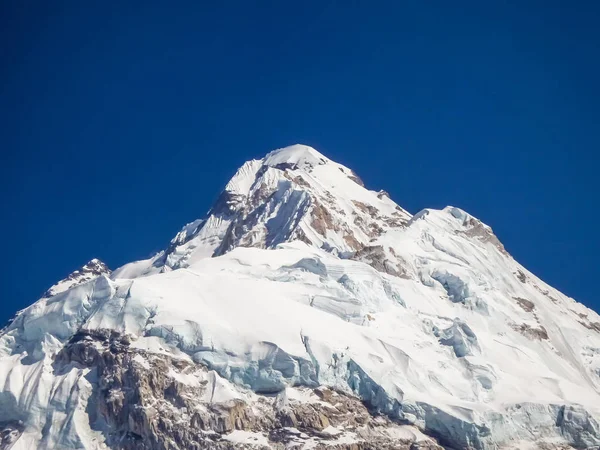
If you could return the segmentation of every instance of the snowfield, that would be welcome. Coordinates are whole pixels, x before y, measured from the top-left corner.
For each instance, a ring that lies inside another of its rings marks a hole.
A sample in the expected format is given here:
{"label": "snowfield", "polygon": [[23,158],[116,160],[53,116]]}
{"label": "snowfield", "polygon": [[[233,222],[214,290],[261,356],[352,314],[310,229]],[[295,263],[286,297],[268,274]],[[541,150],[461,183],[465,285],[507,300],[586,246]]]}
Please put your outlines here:
{"label": "snowfield", "polygon": [[[458,208],[426,209],[412,216],[381,192],[368,191],[353,172],[306,146],[295,145],[242,165],[206,218],[187,224],[165,250],[150,260],[134,262],[110,273],[104,266],[77,272],[63,285],[18,314],[0,335],[0,432],[0,449],[62,448],[188,448],[185,439],[196,439],[200,448],[345,448],[367,442],[407,442],[420,448],[435,448],[436,442],[449,448],[598,448],[600,441],[600,316],[544,283],[510,256],[488,226]],[[215,414],[215,408],[249,405],[256,417],[218,430],[199,425],[195,437],[179,436],[178,427],[192,428],[195,407],[203,414]],[[376,437],[358,424],[334,425],[326,412],[302,422],[307,407],[339,410],[354,398],[367,407],[374,425],[383,421]],[[138,381],[159,367],[184,402],[166,402],[166,392]],[[279,414],[292,408],[298,423],[309,423],[302,430],[281,421],[279,428],[259,422],[271,408]],[[126,378],[132,375],[146,390],[136,397],[139,405],[129,401]],[[148,410],[174,417],[167,432],[160,431]],[[143,419],[122,410],[135,407],[144,411]],[[282,432],[288,440],[275,440]]]}

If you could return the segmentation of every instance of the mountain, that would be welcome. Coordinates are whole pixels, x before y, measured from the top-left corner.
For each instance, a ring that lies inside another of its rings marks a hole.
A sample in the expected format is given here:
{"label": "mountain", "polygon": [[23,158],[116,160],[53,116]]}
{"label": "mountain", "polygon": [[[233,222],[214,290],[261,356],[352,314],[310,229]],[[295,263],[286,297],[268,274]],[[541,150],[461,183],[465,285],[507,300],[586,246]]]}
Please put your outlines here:
{"label": "mountain", "polygon": [[183,227],[164,250],[151,259],[134,262],[112,271],[96,259],[58,284],[18,315],[0,334],[0,450],[45,449],[497,449],[503,448],[536,449],[600,448],[600,316],[542,281],[514,260],[488,226],[459,208],[426,209],[412,216],[388,197],[388,193],[369,191],[354,172],[304,145],[293,145],[248,162],[239,169],[206,216]]}

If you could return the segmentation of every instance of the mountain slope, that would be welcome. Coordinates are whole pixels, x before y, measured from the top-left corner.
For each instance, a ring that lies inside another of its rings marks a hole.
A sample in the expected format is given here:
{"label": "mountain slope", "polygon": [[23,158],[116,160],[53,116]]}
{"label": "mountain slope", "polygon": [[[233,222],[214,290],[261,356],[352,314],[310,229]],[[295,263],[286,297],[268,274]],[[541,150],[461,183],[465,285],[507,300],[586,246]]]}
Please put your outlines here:
{"label": "mountain slope", "polygon": [[555,290],[519,265],[506,251],[488,226],[456,207],[424,211],[412,216],[381,192],[368,191],[353,172],[303,145],[278,150],[240,167],[206,217],[186,225],[165,250],[152,259],[131,263],[112,272],[97,269],[89,280],[43,298],[25,310],[2,332],[0,343],[0,448],[121,448],[134,449],[215,448],[438,448],[594,448],[600,446],[600,316]]}

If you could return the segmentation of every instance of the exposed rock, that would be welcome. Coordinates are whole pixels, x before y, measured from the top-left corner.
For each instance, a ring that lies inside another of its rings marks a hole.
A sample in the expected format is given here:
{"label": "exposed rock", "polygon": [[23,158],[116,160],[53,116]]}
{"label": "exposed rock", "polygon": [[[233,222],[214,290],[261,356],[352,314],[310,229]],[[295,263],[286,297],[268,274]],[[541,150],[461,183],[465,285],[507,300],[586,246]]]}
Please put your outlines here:
{"label": "exposed rock", "polygon": [[516,325],[516,324],[511,327],[530,339],[535,340],[548,340],[549,338],[546,329],[542,326],[537,327],[533,327],[528,324],[524,324]]}
{"label": "exposed rock", "polygon": [[578,322],[583,325],[586,328],[597,332],[600,333],[600,322],[580,321]]}
{"label": "exposed rock", "polygon": [[[268,439],[270,449],[285,449],[301,448],[310,441],[311,448],[350,450],[361,449],[442,449],[432,440],[416,441],[399,437],[398,426],[388,418],[373,416],[358,398],[323,387],[313,389],[299,388],[304,400],[288,399],[285,388],[276,396],[259,396],[251,403],[243,398],[252,395],[242,393],[242,397],[220,400],[215,398],[215,390],[228,383],[213,372],[188,360],[150,353],[130,347],[131,337],[107,330],[97,330],[77,333],[55,358],[54,367],[57,372],[68,370],[74,365],[92,369],[89,378],[93,385],[93,396],[88,405],[88,413],[94,420],[92,426],[104,433],[107,445],[115,449],[128,450],[212,449],[217,450],[263,448],[258,444],[229,441],[227,436],[236,430],[257,433]],[[1,433],[0,450],[8,450],[20,433],[18,425],[6,425]],[[337,440],[342,436],[352,437],[351,443],[346,439]],[[366,374],[359,377],[366,383]]]}
{"label": "exposed rock", "polygon": [[495,235],[490,227],[484,224],[479,220],[471,216],[458,208],[450,207],[450,213],[457,219],[462,220],[462,224],[465,230],[457,231],[458,234],[462,234],[470,238],[475,238],[484,243],[490,243],[496,247],[501,253],[508,256],[508,254],[503,245]]}
{"label": "exposed rock", "polygon": [[378,209],[373,206],[365,204],[365,203],[358,201],[353,200],[352,202],[359,210],[373,218],[377,217],[378,215]]}
{"label": "exposed rock", "polygon": [[51,287],[43,294],[42,298],[50,298],[75,286],[77,286],[92,280],[102,275],[108,275],[111,273],[108,267],[101,261],[94,258],[79,269],[74,271],[65,278]]}
{"label": "exposed rock", "polygon": [[347,176],[349,178],[356,183],[362,187],[364,187],[365,186],[363,181],[358,176],[354,171],[350,170],[351,174]]}
{"label": "exposed rock", "polygon": [[[408,276],[403,266],[387,258],[383,246],[368,246],[364,247],[353,255],[352,259],[359,261],[365,262],[378,271],[399,277],[408,278]],[[396,255],[394,259],[399,259]],[[390,248],[392,255],[393,250]]]}
{"label": "exposed rock", "polygon": [[295,232],[295,238],[305,243],[310,246],[314,245],[312,241],[307,237],[305,232],[300,228],[297,228]]}
{"label": "exposed rock", "polygon": [[[294,189],[291,182],[287,181],[278,184],[276,189],[272,189],[264,183],[259,184],[248,199],[238,206],[233,215],[228,218],[229,224],[220,244],[214,252],[212,256],[221,256],[237,246],[271,248],[279,243],[288,239],[298,230],[298,223],[309,208],[311,203],[311,198],[306,192]],[[298,212],[293,221],[288,219],[289,213],[293,210]],[[281,198],[286,198],[285,207],[280,207]],[[266,217],[270,218],[267,222]]]}
{"label": "exposed rock", "polygon": [[535,308],[535,304],[532,302],[526,299],[518,297],[513,297],[514,300],[518,303],[521,308],[527,312],[532,312]]}
{"label": "exposed rock", "polygon": [[308,187],[310,186],[304,179],[301,175],[299,175],[294,178],[293,179],[294,182],[303,187]]}
{"label": "exposed rock", "polygon": [[353,234],[348,232],[344,234],[344,240],[348,245],[351,249],[356,250],[360,249],[362,247],[361,243],[357,240]]}
{"label": "exposed rock", "polygon": [[327,229],[335,230],[338,228],[333,222],[333,218],[327,209],[322,204],[318,203],[313,208],[311,213],[312,219],[311,225],[317,232],[323,236],[326,236]]}
{"label": "exposed rock", "polygon": [[395,212],[391,215],[394,217],[387,217],[385,216],[380,219],[387,225],[392,228],[397,228],[404,227],[408,221],[405,217],[400,215]]}
{"label": "exposed rock", "polygon": [[24,426],[22,422],[0,422],[0,450],[10,450],[17,441],[21,435],[24,429]]}
{"label": "exposed rock", "polygon": [[525,284],[527,282],[527,278],[525,274],[520,270],[517,270],[517,271],[516,275],[520,282]]}

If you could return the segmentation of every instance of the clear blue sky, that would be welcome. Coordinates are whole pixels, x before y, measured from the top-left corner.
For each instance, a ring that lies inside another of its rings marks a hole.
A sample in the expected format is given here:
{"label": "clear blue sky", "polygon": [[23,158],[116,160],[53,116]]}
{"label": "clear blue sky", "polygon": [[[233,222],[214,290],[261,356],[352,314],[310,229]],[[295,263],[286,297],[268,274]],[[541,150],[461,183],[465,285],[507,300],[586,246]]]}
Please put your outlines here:
{"label": "clear blue sky", "polygon": [[167,2],[5,1],[0,4],[0,127],[2,209],[0,231],[2,237],[0,322],[37,299],[46,288],[95,256],[114,268],[163,248],[183,224],[203,215],[238,166],[275,148],[299,142],[308,144],[358,172],[371,189],[387,189],[396,201],[413,213],[425,207],[460,206],[492,226],[509,251],[535,274],[587,305],[600,309],[596,285],[600,242],[598,229],[600,122],[600,1],[423,2],[419,1],[362,2]]}

